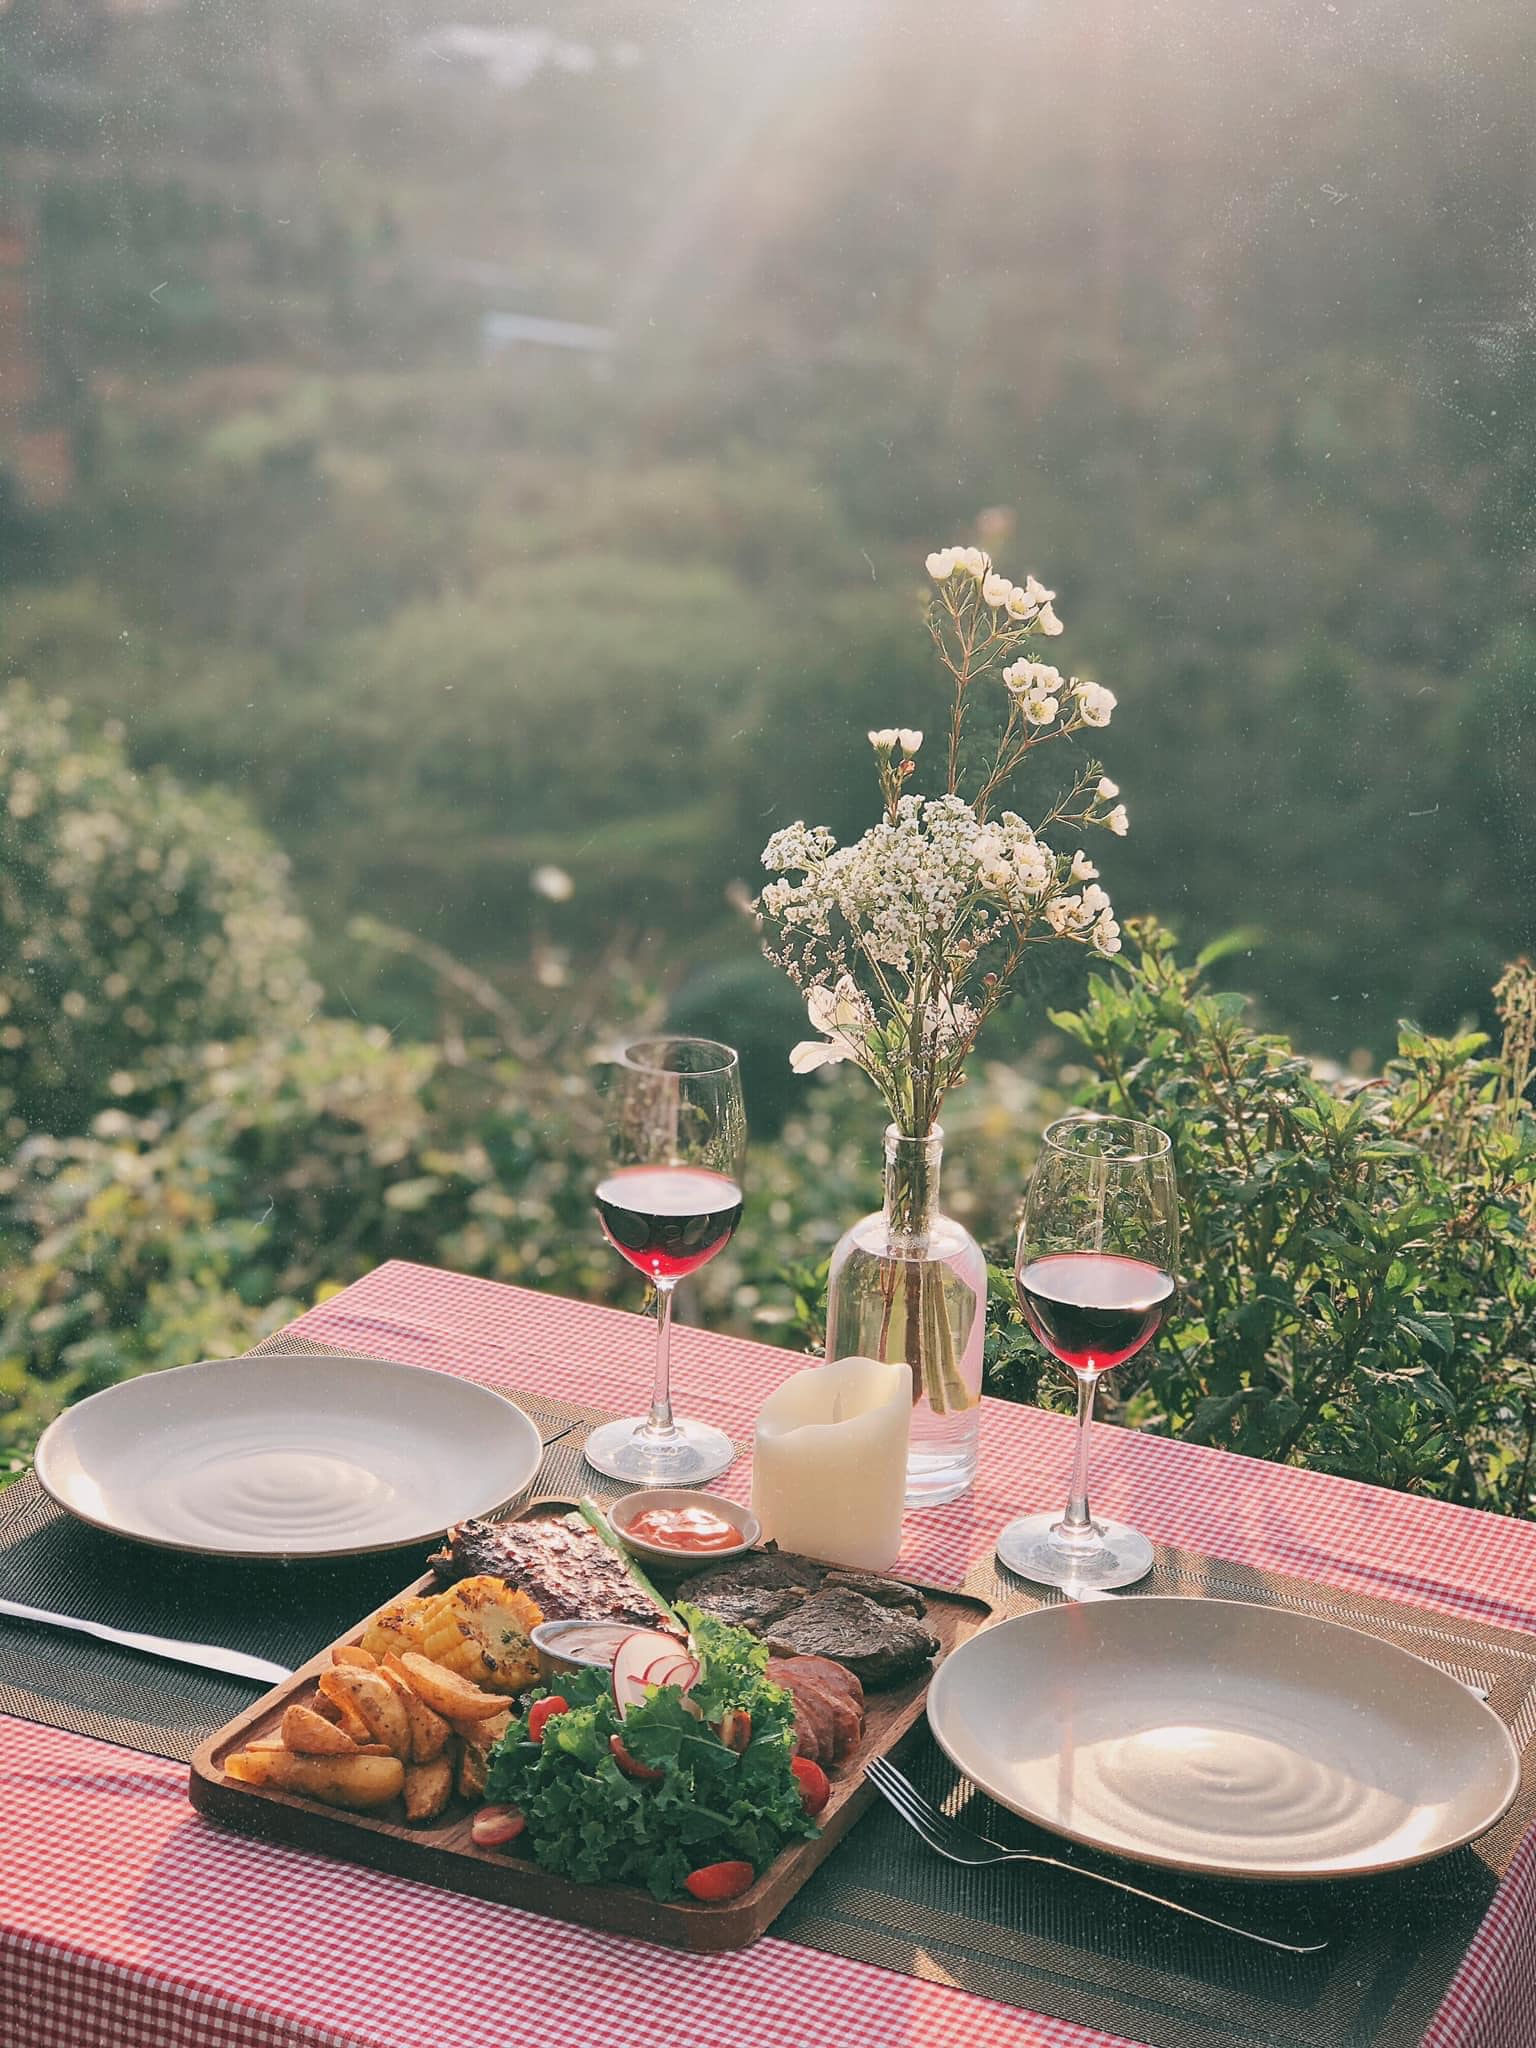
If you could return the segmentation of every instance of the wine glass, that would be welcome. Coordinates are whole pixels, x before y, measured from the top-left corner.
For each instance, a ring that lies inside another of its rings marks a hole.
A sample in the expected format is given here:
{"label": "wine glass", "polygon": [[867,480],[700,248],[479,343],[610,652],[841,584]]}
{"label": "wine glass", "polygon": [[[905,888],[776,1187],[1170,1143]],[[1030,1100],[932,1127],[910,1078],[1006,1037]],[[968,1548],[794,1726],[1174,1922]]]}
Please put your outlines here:
{"label": "wine glass", "polygon": [[740,1220],[743,1202],[741,1179],[747,1133],[737,1052],[708,1039],[668,1036],[642,1039],[627,1047],[612,1068],[608,1085],[609,1163],[594,1192],[603,1231],[619,1255],[652,1280],[658,1294],[655,1375],[649,1415],[613,1421],[592,1431],[584,1448],[587,1461],[610,1477],[651,1485],[696,1485],[722,1472],[737,1455],[729,1437],[711,1425],[675,1417],[670,1402],[669,1357],[673,1295],[678,1280],[700,1268],[728,1244]]}
{"label": "wine glass", "polygon": [[1080,1114],[1049,1125],[1030,1186],[1018,1243],[1016,1282],[1024,1316],[1043,1347],[1072,1371],[1078,1386],[1076,1451],[1066,1510],[1021,1517],[1003,1529],[996,1554],[1009,1569],[1036,1582],[1067,1588],[1111,1588],[1133,1583],[1151,1569],[1152,1549],[1146,1538],[1126,1525],[1092,1518],[1088,1500],[1089,1437],[1098,1378],[1139,1352],[1158,1330],[1175,1294],[1178,1216],[1170,1140],[1158,1127],[1126,1118]]}

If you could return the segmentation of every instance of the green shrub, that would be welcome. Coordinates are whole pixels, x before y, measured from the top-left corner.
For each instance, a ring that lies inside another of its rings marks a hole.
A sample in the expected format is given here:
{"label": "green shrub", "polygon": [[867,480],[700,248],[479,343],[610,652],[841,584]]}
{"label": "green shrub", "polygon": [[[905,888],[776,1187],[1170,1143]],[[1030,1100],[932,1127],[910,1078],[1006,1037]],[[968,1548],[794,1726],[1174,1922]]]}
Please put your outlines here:
{"label": "green shrub", "polygon": [[220,795],[190,795],[166,774],[136,775],[113,736],[86,743],[71,734],[66,704],[39,702],[24,685],[13,684],[0,701],[0,1120],[13,1143],[26,1131],[80,1132],[110,1094],[115,1071],[140,1063],[151,1048],[184,1047],[297,1022],[319,1000],[302,958],[305,928],[287,900],[284,861],[233,800]]}
{"label": "green shrub", "polygon": [[[1530,1513],[1536,1457],[1536,1127],[1527,1098],[1536,1025],[1536,973],[1525,963],[1508,970],[1495,993],[1504,1034],[1497,1047],[1477,1032],[1439,1039],[1403,1024],[1397,1054],[1376,1079],[1323,1078],[1284,1038],[1255,1032],[1244,1020],[1245,998],[1209,992],[1202,968],[1180,964],[1168,935],[1150,923],[1135,928],[1131,964],[1097,976],[1084,1007],[1053,1019],[1086,1049],[1095,1076],[1083,1098],[1094,1107],[1153,1120],[1173,1137],[1184,1222],[1181,1299],[1124,1418],[1184,1438],[1510,1513]],[[1011,1343],[1000,1339],[999,1375],[1006,1384]]]}

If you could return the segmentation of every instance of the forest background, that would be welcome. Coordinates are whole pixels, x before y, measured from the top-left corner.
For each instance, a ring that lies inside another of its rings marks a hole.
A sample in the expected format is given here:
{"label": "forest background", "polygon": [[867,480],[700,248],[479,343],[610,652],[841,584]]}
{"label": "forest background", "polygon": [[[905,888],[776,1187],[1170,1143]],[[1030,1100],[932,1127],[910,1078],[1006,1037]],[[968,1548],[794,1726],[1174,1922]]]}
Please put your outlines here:
{"label": "forest background", "polygon": [[[1214,975],[1334,1072],[1376,1072],[1408,1014],[1432,1032],[1496,1026],[1489,990],[1530,937],[1536,385],[1532,15],[1511,2],[1231,8],[1190,0],[1135,6],[573,0],[557,9],[439,0],[12,0],[0,19],[0,668],[28,686],[7,701],[4,1266],[0,1425],[18,1454],[61,1399],[136,1368],[236,1348],[325,1289],[396,1253],[629,1300],[589,1221],[590,1053],[629,1021],[664,1018],[741,1044],[757,1134],[748,1224],[700,1303],[717,1325],[798,1342],[814,1327],[817,1260],[874,1192],[877,1111],[845,1081],[795,1082],[784,1059],[804,1020],[739,911],[768,832],[798,815],[855,831],[871,813],[866,726],[938,723],[940,702],[917,612],[926,549],[977,536],[1060,592],[1065,658],[1120,697],[1103,750],[1133,823],[1100,863],[1120,914],[1155,912],[1193,949],[1239,929]],[[1048,1012],[1084,993],[1075,953],[1015,1007],[951,1123],[956,1206],[1001,1243],[1041,1118],[1086,1076]],[[157,867],[71,861],[82,787]]]}

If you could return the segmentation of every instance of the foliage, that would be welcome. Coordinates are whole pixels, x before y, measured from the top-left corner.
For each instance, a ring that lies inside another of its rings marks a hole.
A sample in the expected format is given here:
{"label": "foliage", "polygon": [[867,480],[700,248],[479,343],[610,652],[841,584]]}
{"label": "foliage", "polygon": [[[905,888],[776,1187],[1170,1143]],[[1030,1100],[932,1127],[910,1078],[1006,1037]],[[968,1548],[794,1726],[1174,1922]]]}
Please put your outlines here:
{"label": "foliage", "polygon": [[190,795],[163,772],[139,775],[127,764],[119,733],[86,743],[72,734],[65,703],[40,703],[23,685],[13,685],[0,702],[0,1111],[10,1140],[33,1128],[56,1134],[80,1130],[111,1091],[114,1072],[158,1051],[297,1022],[319,1001],[302,951],[307,935],[288,898],[282,860],[236,802],[221,794]]}
{"label": "foliage", "polygon": [[[377,910],[504,979],[520,977],[540,913],[521,884],[528,867],[556,859],[579,885],[567,943],[659,932],[660,979],[751,951],[721,900],[777,822],[786,759],[804,815],[856,831],[860,734],[921,687],[907,592],[920,536],[964,528],[1001,554],[1004,526],[1083,599],[1088,669],[1115,677],[1119,758],[1135,764],[1136,896],[1198,942],[1242,917],[1271,934],[1242,977],[1308,1047],[1386,1051],[1401,1010],[1450,1031],[1524,936],[1536,859],[1518,767],[1535,677],[1531,529],[1536,353],[1520,343],[1528,253],[1528,86],[1536,13],[1509,0],[1400,0],[1389,38],[1364,14],[1248,9],[1209,34],[1209,5],[1036,10],[979,0],[965,18],[987,75],[957,64],[946,9],[690,9],[673,0],[586,0],[559,32],[512,29],[538,75],[514,83],[456,48],[456,0],[209,0],[157,9],[27,4],[0,10],[0,118],[10,219],[27,230],[25,405],[11,420],[67,431],[77,474],[63,503],[22,508],[22,482],[0,480],[0,661],[125,722],[134,762],[240,788],[294,858],[304,912],[325,936],[327,980],[371,1020],[431,1030],[386,961],[343,950],[347,916]],[[486,356],[484,320],[508,308],[611,327],[615,346],[598,360],[527,346]],[[1051,79],[1053,146],[1021,150],[1008,81]],[[760,119],[730,119],[743,78],[764,81]]]}
{"label": "foliage", "polygon": [[1241,996],[1211,992],[1203,967],[1180,964],[1169,936],[1150,922],[1133,927],[1135,957],[1128,971],[1096,978],[1084,1007],[1053,1020],[1085,1047],[1094,1071],[1088,1102],[1160,1123],[1172,1136],[1185,1222],[1182,1298],[1127,1418],[1185,1438],[1505,1512],[1530,1513],[1536,1458],[1536,1122],[1528,1098],[1536,1020],[1536,973],[1524,964],[1509,969],[1495,992],[1504,1035],[1497,1045],[1475,1031],[1439,1038],[1402,1024],[1396,1056],[1371,1080],[1321,1076],[1284,1038],[1252,1029]]}

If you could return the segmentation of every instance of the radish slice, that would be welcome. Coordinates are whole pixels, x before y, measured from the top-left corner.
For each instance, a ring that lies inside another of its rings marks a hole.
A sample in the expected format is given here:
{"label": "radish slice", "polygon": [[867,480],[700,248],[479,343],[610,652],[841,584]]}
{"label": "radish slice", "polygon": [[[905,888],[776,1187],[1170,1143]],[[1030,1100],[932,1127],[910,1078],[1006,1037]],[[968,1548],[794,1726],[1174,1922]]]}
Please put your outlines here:
{"label": "radish slice", "polygon": [[657,1675],[648,1675],[648,1683],[663,1686],[676,1686],[686,1693],[699,1679],[701,1668],[697,1660],[690,1657],[684,1657],[674,1661]]}
{"label": "radish slice", "polygon": [[643,1674],[644,1682],[648,1685],[661,1687],[676,1686],[686,1690],[697,1681],[700,1670],[697,1660],[684,1654],[677,1654],[670,1657],[656,1659]]}
{"label": "radish slice", "polygon": [[622,1720],[631,1707],[644,1702],[647,1682],[645,1674],[651,1665],[666,1660],[676,1660],[679,1654],[676,1638],[653,1630],[640,1630],[627,1635],[615,1650],[612,1667],[612,1688],[617,1716]]}

